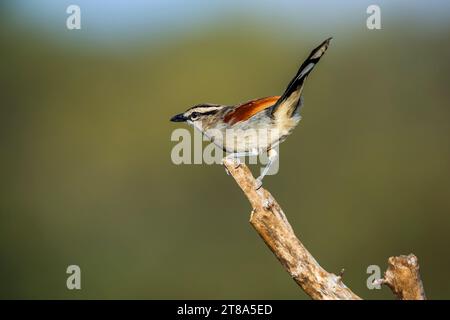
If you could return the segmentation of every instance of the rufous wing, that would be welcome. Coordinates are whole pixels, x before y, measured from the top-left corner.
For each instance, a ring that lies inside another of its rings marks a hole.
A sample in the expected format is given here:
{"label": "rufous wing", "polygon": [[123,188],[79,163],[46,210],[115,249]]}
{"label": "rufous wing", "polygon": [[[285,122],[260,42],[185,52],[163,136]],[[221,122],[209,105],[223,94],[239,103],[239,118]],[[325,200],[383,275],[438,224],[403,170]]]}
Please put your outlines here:
{"label": "rufous wing", "polygon": [[247,120],[256,114],[274,105],[278,100],[281,96],[270,96],[272,97],[267,97],[253,100],[246,102],[236,107],[235,109],[225,116],[224,120],[227,124],[232,125],[239,122]]}

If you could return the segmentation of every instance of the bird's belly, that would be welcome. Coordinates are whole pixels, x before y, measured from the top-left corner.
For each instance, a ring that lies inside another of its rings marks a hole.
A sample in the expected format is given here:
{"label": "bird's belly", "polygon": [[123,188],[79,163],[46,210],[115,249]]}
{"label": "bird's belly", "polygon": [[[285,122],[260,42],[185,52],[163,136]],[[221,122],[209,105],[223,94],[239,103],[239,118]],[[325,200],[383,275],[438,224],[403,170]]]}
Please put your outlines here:
{"label": "bird's belly", "polygon": [[262,152],[266,151],[284,141],[291,133],[300,120],[300,116],[296,116],[286,119],[271,119],[267,117],[257,118],[244,122],[236,124],[232,127],[224,127],[206,131],[205,134],[212,142],[222,149],[230,153],[239,152],[253,152],[255,151]]}

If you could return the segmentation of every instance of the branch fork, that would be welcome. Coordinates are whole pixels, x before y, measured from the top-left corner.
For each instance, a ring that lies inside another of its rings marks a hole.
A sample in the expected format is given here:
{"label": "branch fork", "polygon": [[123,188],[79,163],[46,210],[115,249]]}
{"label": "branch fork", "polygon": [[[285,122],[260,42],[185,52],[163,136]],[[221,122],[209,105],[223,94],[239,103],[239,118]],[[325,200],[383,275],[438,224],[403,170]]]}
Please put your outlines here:
{"label": "branch fork", "polygon": [[[223,163],[227,172],[233,177],[248,199],[252,208],[250,216],[250,223],[295,282],[314,300],[362,300],[359,296],[354,293],[344,284],[342,279],[344,268],[338,275],[325,271],[297,237],[285,214],[273,196],[262,187],[255,191],[256,180],[246,165],[242,163],[238,166],[232,160],[224,158]],[[388,268],[380,284],[385,284],[401,299],[425,299],[425,295],[420,277],[417,259],[413,254],[407,256],[391,257],[388,262]]]}

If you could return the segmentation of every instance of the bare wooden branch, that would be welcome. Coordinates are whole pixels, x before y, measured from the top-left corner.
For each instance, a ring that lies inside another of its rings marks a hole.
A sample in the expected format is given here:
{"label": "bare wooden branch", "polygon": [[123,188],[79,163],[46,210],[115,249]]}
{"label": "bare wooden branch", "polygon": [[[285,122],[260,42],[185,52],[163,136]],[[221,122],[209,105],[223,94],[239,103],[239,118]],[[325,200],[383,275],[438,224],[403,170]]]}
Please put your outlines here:
{"label": "bare wooden branch", "polygon": [[[360,300],[361,298],[351,291],[342,281],[343,269],[338,276],[323,269],[296,236],[283,211],[271,194],[263,188],[255,190],[256,181],[247,166],[243,164],[237,166],[232,160],[224,159],[224,164],[227,170],[234,178],[247,197],[253,209],[249,221],[261,237],[296,283],[313,299],[318,300]],[[422,300],[426,298],[419,272],[419,267],[416,256],[410,255],[389,258],[387,270],[384,279],[380,279],[378,283],[388,285],[400,299],[413,299]]]}
{"label": "bare wooden branch", "polygon": [[419,266],[417,257],[413,254],[403,255],[396,257],[390,257],[388,260],[388,268],[383,279],[382,279],[381,283],[387,285],[400,300],[426,300],[425,294],[419,271]]}
{"label": "bare wooden branch", "polygon": [[247,166],[242,164],[236,168],[234,161],[228,160],[224,160],[224,164],[246,195],[253,209],[250,219],[250,222],[293,279],[312,299],[321,300],[357,300],[361,299],[348,288],[342,281],[341,277],[324,270],[298,239],[295,234],[284,213],[276,201],[269,192],[261,187],[258,191],[254,188],[256,181]]}

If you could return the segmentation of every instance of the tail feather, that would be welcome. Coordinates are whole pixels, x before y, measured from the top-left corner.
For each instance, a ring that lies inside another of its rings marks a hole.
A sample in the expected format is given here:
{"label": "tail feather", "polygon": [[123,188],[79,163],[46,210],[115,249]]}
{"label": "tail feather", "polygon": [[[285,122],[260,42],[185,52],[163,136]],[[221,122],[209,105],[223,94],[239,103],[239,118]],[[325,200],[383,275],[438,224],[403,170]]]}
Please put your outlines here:
{"label": "tail feather", "polygon": [[316,48],[311,52],[307,59],[303,62],[298,71],[296,75],[291,81],[288,85],[284,93],[273,107],[272,114],[275,114],[281,112],[286,113],[286,115],[290,117],[298,108],[301,103],[301,97],[304,84],[305,80],[316,65],[320,59],[326,51],[329,45],[332,38],[328,38]]}

